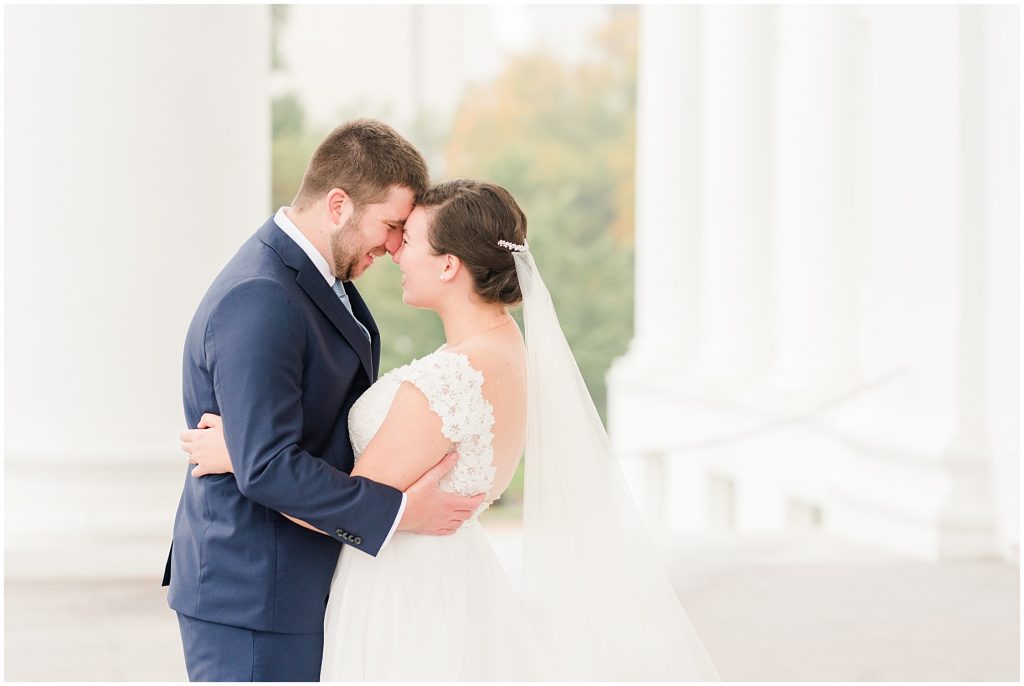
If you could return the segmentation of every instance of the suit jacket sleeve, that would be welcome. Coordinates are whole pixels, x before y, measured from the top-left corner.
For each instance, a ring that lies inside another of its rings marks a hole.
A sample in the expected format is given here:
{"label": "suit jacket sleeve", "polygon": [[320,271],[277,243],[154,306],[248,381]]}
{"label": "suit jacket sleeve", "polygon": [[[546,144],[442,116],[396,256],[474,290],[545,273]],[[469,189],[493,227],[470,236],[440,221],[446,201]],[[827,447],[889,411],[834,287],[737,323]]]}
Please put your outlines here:
{"label": "suit jacket sleeve", "polygon": [[281,285],[269,279],[255,278],[238,284],[225,294],[210,316],[206,332],[205,351],[223,424],[224,436],[232,461],[239,490],[248,498],[271,509],[302,519],[341,541],[375,556],[388,536],[403,499],[400,490],[360,477],[353,477],[312,456],[299,445],[303,423],[302,398],[303,360],[305,353],[306,326],[299,309]]}

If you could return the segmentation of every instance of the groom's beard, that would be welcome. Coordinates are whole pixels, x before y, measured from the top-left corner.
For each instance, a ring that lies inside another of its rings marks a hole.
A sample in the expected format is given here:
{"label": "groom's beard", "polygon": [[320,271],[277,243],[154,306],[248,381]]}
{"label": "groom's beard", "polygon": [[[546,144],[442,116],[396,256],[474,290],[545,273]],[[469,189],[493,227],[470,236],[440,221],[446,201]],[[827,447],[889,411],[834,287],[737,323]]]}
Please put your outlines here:
{"label": "groom's beard", "polygon": [[356,272],[367,251],[362,252],[359,243],[360,236],[358,222],[361,217],[354,214],[346,222],[339,231],[331,236],[331,243],[334,271],[336,278],[342,281],[350,281],[362,274]]}

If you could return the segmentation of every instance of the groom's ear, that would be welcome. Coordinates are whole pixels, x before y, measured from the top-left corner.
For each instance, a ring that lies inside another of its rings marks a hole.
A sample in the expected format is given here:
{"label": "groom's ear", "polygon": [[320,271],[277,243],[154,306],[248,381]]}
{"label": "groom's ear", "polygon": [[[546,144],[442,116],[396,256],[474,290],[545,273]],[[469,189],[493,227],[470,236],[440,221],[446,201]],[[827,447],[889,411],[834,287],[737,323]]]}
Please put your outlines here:
{"label": "groom's ear", "polygon": [[331,219],[332,223],[341,224],[345,222],[352,214],[354,210],[354,206],[350,197],[345,190],[338,188],[333,188],[326,194],[326,206]]}

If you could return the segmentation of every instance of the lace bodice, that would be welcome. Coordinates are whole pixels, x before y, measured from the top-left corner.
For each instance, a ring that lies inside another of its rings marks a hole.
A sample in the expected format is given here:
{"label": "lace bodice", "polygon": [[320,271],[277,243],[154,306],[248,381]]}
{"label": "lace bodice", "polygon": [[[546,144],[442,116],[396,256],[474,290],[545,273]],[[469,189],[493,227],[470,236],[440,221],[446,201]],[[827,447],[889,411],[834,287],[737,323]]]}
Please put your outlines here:
{"label": "lace bodice", "polygon": [[[425,396],[432,411],[441,418],[443,434],[459,449],[460,457],[454,468],[440,481],[441,489],[462,495],[471,495],[489,490],[493,485],[495,475],[492,428],[494,423],[493,408],[482,394],[483,374],[471,366],[467,355],[449,351],[443,345],[437,351],[394,370],[379,378],[352,406],[348,419],[350,438],[357,461],[381,426],[402,383],[407,381],[415,385]],[[486,500],[472,517],[478,516],[491,503]]]}

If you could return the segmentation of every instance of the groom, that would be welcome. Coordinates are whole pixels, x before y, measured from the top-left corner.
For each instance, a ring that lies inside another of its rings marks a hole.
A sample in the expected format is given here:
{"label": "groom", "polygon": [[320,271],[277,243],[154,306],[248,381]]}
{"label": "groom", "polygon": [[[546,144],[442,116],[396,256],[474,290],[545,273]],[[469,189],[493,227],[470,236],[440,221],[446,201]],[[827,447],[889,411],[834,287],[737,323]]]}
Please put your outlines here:
{"label": "groom", "polygon": [[[342,544],[358,549],[345,554],[378,554],[397,529],[436,535],[467,519],[484,495],[465,499],[439,490],[437,480],[455,462],[449,455],[404,493],[364,478],[348,476],[354,461],[347,428],[348,409],[378,376],[380,333],[352,281],[384,254],[398,249],[405,220],[428,183],[426,165],[418,150],[391,128],[373,120],[359,120],[335,129],[316,149],[291,208],[283,207],[241,247],[208,289],[193,318],[185,340],[183,382],[184,407],[189,427],[196,427],[204,413],[219,414],[235,473],[186,479],[175,518],[173,539],[163,585],[169,585],[168,604],[177,612],[189,678],[194,681],[318,681],[323,645],[323,620],[332,578]],[[329,536],[292,524],[282,514],[305,520]]]}

